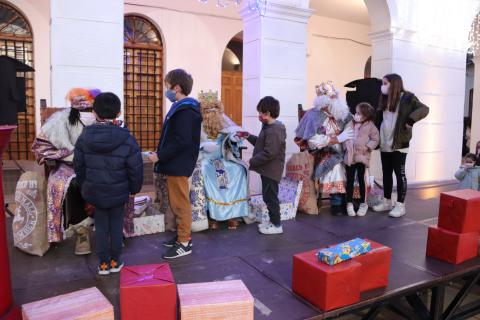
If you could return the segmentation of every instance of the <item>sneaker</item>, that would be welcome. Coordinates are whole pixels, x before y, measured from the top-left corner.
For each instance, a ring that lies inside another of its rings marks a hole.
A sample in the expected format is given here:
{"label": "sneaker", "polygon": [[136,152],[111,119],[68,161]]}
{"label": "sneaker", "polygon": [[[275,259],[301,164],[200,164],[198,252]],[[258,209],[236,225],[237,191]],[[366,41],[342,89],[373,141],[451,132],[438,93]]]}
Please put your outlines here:
{"label": "sneaker", "polygon": [[110,273],[110,266],[107,262],[103,262],[98,266],[98,270],[97,270],[99,275],[109,275]]}
{"label": "sneaker", "polygon": [[260,228],[259,227],[259,232],[266,235],[281,234],[283,233],[283,228],[280,224],[280,226],[276,226],[269,222],[265,227],[265,225]]}
{"label": "sneaker", "polygon": [[175,242],[175,243],[163,256],[164,259],[173,259],[188,255],[192,253],[192,243],[190,240],[186,246],[178,242]]}
{"label": "sneaker", "polygon": [[348,216],[353,217],[357,215],[354,208],[353,203],[347,203],[347,212]]}
{"label": "sneaker", "polygon": [[171,239],[167,241],[163,242],[163,246],[166,247],[170,248],[174,246],[177,241],[178,237],[179,236],[176,236]]}
{"label": "sneaker", "polygon": [[403,203],[398,202],[394,205],[396,206],[390,211],[389,216],[391,217],[398,218],[404,216],[406,213],[405,204]]}
{"label": "sneaker", "polygon": [[110,272],[113,273],[117,273],[121,271],[124,266],[125,265],[123,261],[117,260],[112,259],[110,263]]}
{"label": "sneaker", "polygon": [[90,237],[89,230],[89,229],[83,226],[82,226],[75,228],[76,237],[75,248],[75,254],[78,255],[86,255],[91,253]]}
{"label": "sneaker", "polygon": [[375,212],[379,212],[392,210],[392,208],[393,208],[391,199],[387,199],[383,198],[380,204],[377,205],[373,207],[373,209]]}
{"label": "sneaker", "polygon": [[365,203],[361,203],[357,212],[357,216],[363,217],[364,216],[365,216],[368,210],[368,205]]}
{"label": "sneaker", "polygon": [[263,221],[257,225],[258,229],[264,228],[268,226],[270,223],[269,219],[268,221]]}

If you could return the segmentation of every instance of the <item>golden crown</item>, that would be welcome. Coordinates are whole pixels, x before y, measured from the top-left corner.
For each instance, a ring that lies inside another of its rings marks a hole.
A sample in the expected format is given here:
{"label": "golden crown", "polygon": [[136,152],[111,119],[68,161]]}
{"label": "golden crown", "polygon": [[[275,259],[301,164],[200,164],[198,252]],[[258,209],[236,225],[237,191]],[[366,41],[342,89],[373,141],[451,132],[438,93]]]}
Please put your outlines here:
{"label": "golden crown", "polygon": [[198,99],[200,103],[212,104],[213,103],[218,103],[218,91],[212,92],[214,91],[210,90],[207,92],[201,91],[198,96]]}
{"label": "golden crown", "polygon": [[338,94],[338,92],[333,85],[332,81],[326,81],[328,82],[323,82],[315,87],[317,96],[325,95],[331,98],[335,98]]}
{"label": "golden crown", "polygon": [[198,99],[200,103],[202,110],[205,111],[222,110],[222,105],[218,97],[218,91],[214,91],[210,90],[207,92],[201,91],[198,95]]}

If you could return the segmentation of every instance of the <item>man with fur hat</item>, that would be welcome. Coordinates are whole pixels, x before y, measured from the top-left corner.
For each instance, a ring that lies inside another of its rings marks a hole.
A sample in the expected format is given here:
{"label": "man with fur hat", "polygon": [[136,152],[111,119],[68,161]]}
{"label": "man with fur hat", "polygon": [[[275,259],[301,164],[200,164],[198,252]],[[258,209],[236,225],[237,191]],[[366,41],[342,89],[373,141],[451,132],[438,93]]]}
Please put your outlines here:
{"label": "man with fur hat", "polygon": [[319,194],[330,194],[331,213],[334,215],[342,215],[345,211],[345,195],[346,191],[345,184],[346,179],[343,161],[343,152],[341,144],[346,141],[353,138],[353,130],[350,125],[352,117],[345,102],[339,99],[339,93],[330,81],[316,87],[316,96],[313,103],[313,107],[305,114],[296,130],[296,134],[295,141],[299,146],[302,151],[307,150],[315,156],[315,168],[313,178],[315,181]]}

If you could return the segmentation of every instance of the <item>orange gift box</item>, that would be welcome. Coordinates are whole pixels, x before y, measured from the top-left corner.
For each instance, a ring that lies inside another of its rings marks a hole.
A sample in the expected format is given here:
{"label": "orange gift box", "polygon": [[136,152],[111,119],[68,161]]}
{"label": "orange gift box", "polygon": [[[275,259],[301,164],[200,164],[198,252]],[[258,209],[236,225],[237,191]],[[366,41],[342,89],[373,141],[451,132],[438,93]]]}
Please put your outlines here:
{"label": "orange gift box", "polygon": [[429,227],[426,254],[427,256],[454,264],[459,264],[465,261],[473,258],[478,255],[478,232],[464,233],[457,233],[436,227]]}
{"label": "orange gift box", "polygon": [[318,261],[317,254],[320,249],[314,250],[294,255],[293,262],[292,289],[298,295],[308,301],[322,310],[327,311],[354,304],[360,300],[360,279],[362,275],[362,265],[354,259],[346,261],[333,266],[328,265]]}
{"label": "orange gift box", "polygon": [[26,304],[22,306],[22,314],[24,320],[69,320],[73,319],[78,320],[92,320],[96,319],[107,320],[114,320],[114,314],[113,307],[110,303],[96,287],[82,290],[30,303]]}
{"label": "orange gift box", "polygon": [[232,281],[223,281],[204,283],[182,284],[178,284],[178,293],[180,302],[181,316],[181,320],[195,320],[199,319],[206,320],[220,319],[225,320],[231,319],[240,320],[254,320],[254,299],[247,288],[241,280],[234,280]]}
{"label": "orange gift box", "polygon": [[370,240],[366,238],[365,241],[371,242],[371,251],[365,254],[353,258],[354,261],[361,263],[360,291],[362,292],[388,286],[391,261],[392,249],[388,247]]}
{"label": "orange gift box", "polygon": [[120,276],[120,307],[122,320],[135,319],[139,319],[146,320],[150,319],[175,320],[177,317],[177,294],[176,287],[172,273],[168,264],[150,264],[152,265],[127,266],[122,269]]}
{"label": "orange gift box", "polygon": [[438,226],[443,229],[458,233],[466,233],[480,231],[480,192],[473,190],[468,189],[464,190],[460,190],[442,193],[440,197],[440,205]]}

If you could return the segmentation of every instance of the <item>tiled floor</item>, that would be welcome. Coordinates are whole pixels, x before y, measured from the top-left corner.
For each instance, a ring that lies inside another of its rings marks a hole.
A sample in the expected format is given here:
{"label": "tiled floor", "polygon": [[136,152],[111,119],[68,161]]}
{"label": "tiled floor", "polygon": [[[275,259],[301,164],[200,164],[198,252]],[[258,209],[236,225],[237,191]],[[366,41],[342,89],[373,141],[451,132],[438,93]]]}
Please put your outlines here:
{"label": "tiled floor", "polygon": [[[440,273],[453,272],[452,266],[424,257],[427,225],[436,224],[439,192],[454,189],[454,185],[410,190],[407,199],[408,216],[400,219],[392,219],[384,215],[370,212],[365,218],[333,217],[324,211],[318,216],[298,215],[296,221],[285,222],[285,234],[277,236],[261,236],[254,225],[243,225],[236,231],[221,230],[198,233],[192,236],[195,243],[193,254],[170,262],[176,281],[182,283],[209,281],[229,279],[242,279],[256,298],[255,319],[306,319],[315,318],[319,312],[292,294],[291,287],[292,255],[358,236],[365,237],[392,247],[394,251],[389,285],[385,292],[428,277],[422,270],[426,265]],[[95,273],[97,260],[95,255],[80,257],[73,254],[73,240],[68,240],[50,249],[44,257],[29,256],[13,248],[11,237],[11,217],[7,222],[10,247],[10,257],[15,301],[20,304],[96,285],[115,306],[116,315],[119,319],[119,276],[98,277]],[[129,239],[123,257],[128,265],[164,262],[161,256],[164,250],[160,244],[172,234],[165,233]],[[7,170],[5,181],[8,201],[12,201],[15,182],[20,173],[14,170]],[[384,310],[377,319],[400,319],[391,310]],[[447,289],[447,299],[451,299],[458,289],[459,283],[454,283]],[[358,319],[361,314],[342,316],[341,319]],[[480,298],[480,291],[475,291],[468,299]],[[468,262],[472,265],[480,263],[480,259]],[[29,171],[32,164],[23,164]],[[428,293],[422,296],[428,301]]]}

